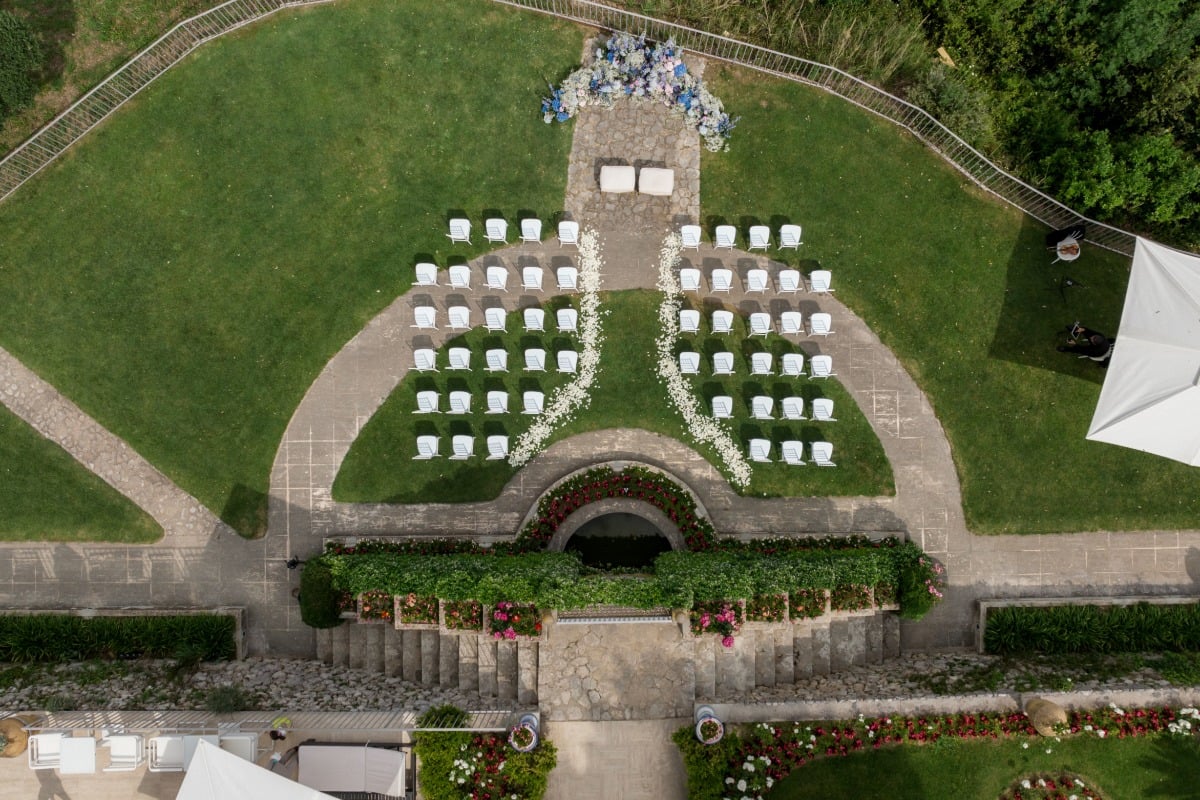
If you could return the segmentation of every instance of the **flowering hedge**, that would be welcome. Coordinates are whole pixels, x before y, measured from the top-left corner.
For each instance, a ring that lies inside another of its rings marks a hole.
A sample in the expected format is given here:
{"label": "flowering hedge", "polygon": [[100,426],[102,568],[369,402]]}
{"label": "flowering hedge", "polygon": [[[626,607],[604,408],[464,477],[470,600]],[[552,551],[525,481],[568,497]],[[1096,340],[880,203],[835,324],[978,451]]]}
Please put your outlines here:
{"label": "flowering hedge", "polygon": [[654,45],[647,44],[644,36],[635,37],[627,33],[614,33],[606,42],[603,50],[597,49],[592,63],[571,73],[558,88],[551,86],[551,95],[543,99],[541,109],[545,123],[565,122],[575,116],[582,107],[591,105],[612,108],[618,98],[623,96],[660,102],[668,106],[697,130],[709,151],[720,151],[728,148],[727,141],[737,122],[724,111],[722,102],[707,89],[702,80],[691,74],[682,60],[682,50],[671,40]]}
{"label": "flowering hedge", "polygon": [[754,622],[780,622],[785,620],[789,602],[787,594],[756,595],[748,600],[746,606],[746,620]]}
{"label": "flowering hedge", "polygon": [[498,639],[515,640],[518,636],[533,637],[539,636],[542,628],[540,613],[535,605],[517,604],[506,601],[499,601],[492,610],[489,621],[489,630],[493,637]]}
{"label": "flowering hedge", "polygon": [[455,601],[449,600],[443,603],[443,612],[445,628],[452,630],[481,631],[483,626],[483,608],[481,603],[470,600]]}
{"label": "flowering hedge", "polygon": [[1056,773],[1039,773],[1017,780],[999,796],[999,800],[1105,800],[1094,787],[1089,787],[1081,777],[1072,773],[1058,772]]}
{"label": "flowering hedge", "polygon": [[358,613],[361,620],[373,620],[392,621],[394,612],[394,599],[391,593],[379,590],[368,590],[360,594]]}
{"label": "flowering hedge", "polygon": [[855,611],[870,608],[872,603],[869,587],[861,584],[846,584],[834,587],[831,593],[831,606],[832,610],[849,611]]}
{"label": "flowering hedge", "polygon": [[721,601],[700,601],[695,604],[690,613],[691,630],[694,635],[713,634],[720,636],[723,647],[732,647],[734,643],[734,636],[741,628],[743,621],[741,604]]}
{"label": "flowering hedge", "polygon": [[438,623],[438,599],[433,595],[419,596],[411,592],[396,598],[401,623],[414,624],[421,624]]}
{"label": "flowering hedge", "polygon": [[537,748],[527,753],[516,752],[509,746],[506,733],[486,733],[482,734],[427,732],[416,733],[416,753],[421,762],[421,796],[429,800],[541,800],[545,794],[547,777],[556,764],[556,751],[552,743],[543,738]]}

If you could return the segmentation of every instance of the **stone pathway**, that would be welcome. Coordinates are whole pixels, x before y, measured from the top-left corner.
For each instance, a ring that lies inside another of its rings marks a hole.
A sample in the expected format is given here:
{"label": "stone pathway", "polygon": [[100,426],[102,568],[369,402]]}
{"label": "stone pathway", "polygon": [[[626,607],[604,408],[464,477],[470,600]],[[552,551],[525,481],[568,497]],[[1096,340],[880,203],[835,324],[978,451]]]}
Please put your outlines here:
{"label": "stone pathway", "polygon": [[691,722],[691,716],[679,719],[606,722],[547,721],[544,732],[558,747],[558,765],[550,774],[546,797],[550,800],[682,800],[686,797],[686,776],[680,755],[670,738],[674,731]]}

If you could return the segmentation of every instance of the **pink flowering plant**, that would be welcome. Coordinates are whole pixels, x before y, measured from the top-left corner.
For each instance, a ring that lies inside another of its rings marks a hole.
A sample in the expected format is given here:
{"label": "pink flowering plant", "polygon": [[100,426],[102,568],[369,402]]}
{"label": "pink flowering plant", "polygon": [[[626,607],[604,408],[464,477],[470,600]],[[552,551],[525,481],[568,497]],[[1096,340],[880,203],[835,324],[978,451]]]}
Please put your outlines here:
{"label": "pink flowering plant", "polygon": [[400,623],[415,624],[438,624],[438,599],[434,596],[419,596],[411,592],[404,595],[396,597]]}
{"label": "pink flowering plant", "polygon": [[746,602],[746,620],[752,622],[783,622],[787,621],[788,599],[787,594],[757,595]]}
{"label": "pink flowering plant", "polygon": [[883,608],[895,605],[897,602],[897,585],[889,583],[878,583],[873,588],[873,603],[876,608]]}
{"label": "pink flowering plant", "polygon": [[690,613],[691,630],[694,635],[713,634],[720,636],[722,645],[728,648],[733,646],[735,634],[740,631],[743,621],[743,611],[740,603],[724,601],[696,601]]}
{"label": "pink flowering plant", "polygon": [[816,618],[824,615],[826,611],[827,592],[823,589],[798,589],[788,593],[790,618],[793,621]]}
{"label": "pink flowering plant", "polygon": [[903,554],[904,558],[899,567],[900,578],[899,593],[899,601],[901,608],[901,616],[911,619],[919,619],[943,598],[945,585],[945,566],[918,550],[914,549]]}
{"label": "pink flowering plant", "polygon": [[492,610],[489,619],[489,631],[494,639],[515,640],[518,636],[531,637],[539,636],[542,628],[540,613],[535,606],[528,604],[518,604],[506,601],[499,601]]}
{"label": "pink flowering plant", "polygon": [[443,606],[443,624],[446,629],[451,630],[478,631],[482,630],[482,624],[483,608],[481,603],[471,600],[462,601],[444,601]]}
{"label": "pink flowering plant", "polygon": [[834,588],[831,593],[831,608],[836,611],[856,611],[870,608],[872,604],[870,590],[868,586],[857,584],[844,584]]}

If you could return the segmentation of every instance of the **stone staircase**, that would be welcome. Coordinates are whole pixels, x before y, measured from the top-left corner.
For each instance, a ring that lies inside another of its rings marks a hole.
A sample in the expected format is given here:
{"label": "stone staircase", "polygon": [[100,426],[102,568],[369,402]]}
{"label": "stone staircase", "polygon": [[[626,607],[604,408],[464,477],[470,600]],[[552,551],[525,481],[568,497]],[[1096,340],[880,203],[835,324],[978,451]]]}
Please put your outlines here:
{"label": "stone staircase", "polygon": [[322,662],[401,678],[406,681],[478,694],[482,697],[503,699],[519,706],[535,706],[538,702],[538,685],[539,641],[498,641],[480,634],[442,633],[437,630],[397,630],[388,625],[347,623],[335,628],[317,630],[317,658]]}

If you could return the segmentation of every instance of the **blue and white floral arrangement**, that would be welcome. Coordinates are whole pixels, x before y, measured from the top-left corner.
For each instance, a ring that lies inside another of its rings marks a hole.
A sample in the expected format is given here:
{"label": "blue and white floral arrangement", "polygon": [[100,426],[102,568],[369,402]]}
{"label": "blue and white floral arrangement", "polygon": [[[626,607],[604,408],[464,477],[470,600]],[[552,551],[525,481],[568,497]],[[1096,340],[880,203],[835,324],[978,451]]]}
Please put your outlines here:
{"label": "blue and white floral arrangement", "polygon": [[727,141],[738,120],[732,118],[724,111],[722,102],[705,88],[702,80],[690,74],[681,57],[682,52],[671,39],[652,46],[647,44],[644,37],[615,32],[607,41],[603,50],[597,49],[594,62],[571,73],[558,88],[551,87],[551,97],[543,98],[542,111],[545,123],[564,122],[575,116],[582,107],[593,104],[610,109],[621,96],[659,101],[670,107],[696,129],[710,152],[728,150]]}

